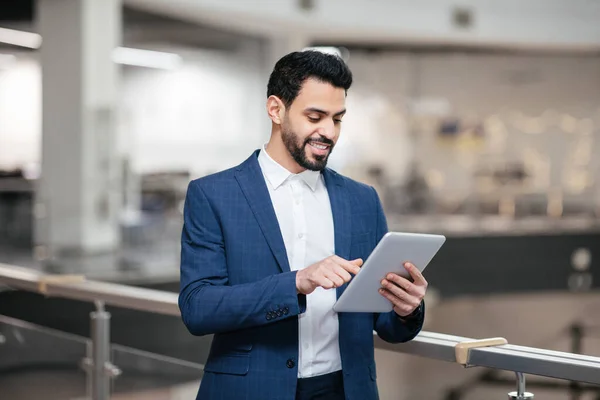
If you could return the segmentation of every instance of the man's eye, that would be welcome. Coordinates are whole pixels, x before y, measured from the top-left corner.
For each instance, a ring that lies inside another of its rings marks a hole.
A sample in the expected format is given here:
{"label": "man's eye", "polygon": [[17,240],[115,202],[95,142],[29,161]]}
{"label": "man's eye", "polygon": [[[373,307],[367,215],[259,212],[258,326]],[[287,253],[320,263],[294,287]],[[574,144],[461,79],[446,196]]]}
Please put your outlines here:
{"label": "man's eye", "polygon": [[338,124],[342,123],[342,120],[340,119],[336,119],[335,118],[334,123]]}
{"label": "man's eye", "polygon": [[318,117],[313,117],[309,116],[308,119],[312,122],[317,122],[321,119]]}

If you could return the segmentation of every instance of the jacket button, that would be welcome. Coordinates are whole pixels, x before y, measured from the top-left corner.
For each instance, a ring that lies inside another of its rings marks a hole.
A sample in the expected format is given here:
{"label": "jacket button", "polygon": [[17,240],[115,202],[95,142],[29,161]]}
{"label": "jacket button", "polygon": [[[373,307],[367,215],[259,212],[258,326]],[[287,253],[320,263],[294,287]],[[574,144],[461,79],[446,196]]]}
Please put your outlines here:
{"label": "jacket button", "polygon": [[283,310],[284,315],[287,315],[289,312],[289,308],[287,307],[286,306]]}
{"label": "jacket button", "polygon": [[272,318],[271,314],[269,313],[267,313],[266,316],[266,320],[271,320]]}
{"label": "jacket button", "polygon": [[277,317],[281,317],[283,314],[282,310],[278,310],[277,313]]}
{"label": "jacket button", "polygon": [[294,360],[292,359],[288,359],[286,362],[286,366],[291,369],[292,368],[294,368],[295,364]]}

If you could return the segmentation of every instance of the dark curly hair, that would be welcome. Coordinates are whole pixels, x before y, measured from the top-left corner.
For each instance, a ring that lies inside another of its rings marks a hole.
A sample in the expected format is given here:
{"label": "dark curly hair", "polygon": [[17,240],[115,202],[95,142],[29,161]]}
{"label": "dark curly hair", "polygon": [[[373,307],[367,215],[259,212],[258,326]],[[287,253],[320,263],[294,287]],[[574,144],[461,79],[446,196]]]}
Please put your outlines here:
{"label": "dark curly hair", "polygon": [[317,51],[311,50],[297,52],[293,52],[284,56],[276,63],[268,81],[267,92],[267,97],[274,95],[278,97],[282,100],[286,107],[290,106],[297,96],[304,81],[310,78],[316,79],[322,82],[329,83],[335,87],[342,88],[347,92],[352,83],[352,74],[346,63],[338,56]]}

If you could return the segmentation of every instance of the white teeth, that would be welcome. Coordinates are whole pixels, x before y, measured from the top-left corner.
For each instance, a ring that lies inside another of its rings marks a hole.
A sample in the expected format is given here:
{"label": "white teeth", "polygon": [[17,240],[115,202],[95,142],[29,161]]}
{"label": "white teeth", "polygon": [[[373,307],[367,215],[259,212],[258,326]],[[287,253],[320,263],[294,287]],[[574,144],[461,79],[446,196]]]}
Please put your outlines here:
{"label": "white teeth", "polygon": [[316,143],[310,143],[311,145],[312,146],[318,149],[324,150],[327,149],[327,146],[318,144]]}

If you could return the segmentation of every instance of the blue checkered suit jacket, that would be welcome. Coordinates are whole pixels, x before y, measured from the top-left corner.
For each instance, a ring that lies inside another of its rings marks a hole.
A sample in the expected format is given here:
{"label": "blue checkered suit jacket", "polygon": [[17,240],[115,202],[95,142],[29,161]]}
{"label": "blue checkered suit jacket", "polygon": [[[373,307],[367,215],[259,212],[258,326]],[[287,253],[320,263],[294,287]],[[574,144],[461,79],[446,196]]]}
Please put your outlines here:
{"label": "blue checkered suit jacket", "polygon": [[[283,240],[262,172],[259,166],[256,151],[245,162],[234,168],[193,181],[189,184],[184,211],[184,225],[182,234],[180,307],[183,321],[193,335],[215,334],[197,399],[294,400],[298,369],[298,315],[305,311],[306,297],[296,293],[295,271],[290,271]],[[374,354],[373,329],[385,341],[396,343],[411,340],[421,329],[423,315],[410,323],[404,323],[393,312],[382,314],[356,313],[339,313],[339,342],[347,399],[369,400],[378,398]],[[323,173],[331,203],[335,233],[335,253],[344,259],[366,258],[387,230],[386,220],[378,197],[374,189],[326,169]],[[343,291],[342,287],[337,289],[338,298]]]}

